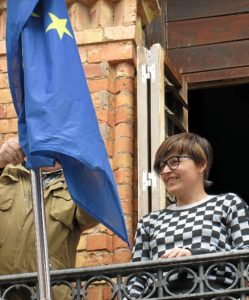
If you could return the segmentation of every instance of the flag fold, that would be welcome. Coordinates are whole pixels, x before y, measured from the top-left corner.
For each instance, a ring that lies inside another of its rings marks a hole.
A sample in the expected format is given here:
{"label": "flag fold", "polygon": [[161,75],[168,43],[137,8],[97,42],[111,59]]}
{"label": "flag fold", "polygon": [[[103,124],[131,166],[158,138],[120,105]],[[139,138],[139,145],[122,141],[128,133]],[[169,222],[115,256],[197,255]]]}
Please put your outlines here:
{"label": "flag fold", "polygon": [[7,51],[8,71],[10,87],[14,104],[18,117],[18,125],[19,141],[28,159],[28,166],[33,169],[43,166],[52,166],[56,159],[61,163],[71,196],[74,201],[96,219],[102,223],[129,244],[125,222],[117,189],[103,140],[100,133],[96,116],[82,66],[77,46],[64,0],[7,0]]}

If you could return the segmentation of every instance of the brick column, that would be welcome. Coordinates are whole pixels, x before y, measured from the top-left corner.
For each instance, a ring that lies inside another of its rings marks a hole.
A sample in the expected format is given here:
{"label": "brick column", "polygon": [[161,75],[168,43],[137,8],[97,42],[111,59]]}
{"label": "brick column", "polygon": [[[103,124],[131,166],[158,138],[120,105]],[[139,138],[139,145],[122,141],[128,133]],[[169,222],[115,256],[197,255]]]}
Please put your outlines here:
{"label": "brick column", "polygon": [[[137,14],[137,0],[110,1],[105,0],[89,1],[68,1],[69,12],[85,71],[100,127],[113,169],[126,221],[130,241],[133,242],[133,185],[134,155],[134,106],[136,93],[134,88],[135,74],[136,48],[137,43],[141,43],[143,36],[141,28],[141,19]],[[130,260],[131,252],[125,243],[101,225],[83,234],[78,250],[77,266],[91,265],[125,262]]]}

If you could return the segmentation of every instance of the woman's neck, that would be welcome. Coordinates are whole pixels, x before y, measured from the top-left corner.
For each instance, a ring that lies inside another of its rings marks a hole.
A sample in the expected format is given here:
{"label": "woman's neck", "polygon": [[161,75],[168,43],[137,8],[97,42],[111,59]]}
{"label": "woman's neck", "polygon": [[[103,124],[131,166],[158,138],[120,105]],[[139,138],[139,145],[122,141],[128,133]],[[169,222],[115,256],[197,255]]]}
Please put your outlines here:
{"label": "woman's neck", "polygon": [[177,198],[176,196],[177,206],[180,206],[192,204],[197,202],[203,199],[209,195],[204,191],[206,190],[202,190],[197,193],[196,192],[192,193],[190,193],[187,195],[185,194],[181,196],[180,194]]}

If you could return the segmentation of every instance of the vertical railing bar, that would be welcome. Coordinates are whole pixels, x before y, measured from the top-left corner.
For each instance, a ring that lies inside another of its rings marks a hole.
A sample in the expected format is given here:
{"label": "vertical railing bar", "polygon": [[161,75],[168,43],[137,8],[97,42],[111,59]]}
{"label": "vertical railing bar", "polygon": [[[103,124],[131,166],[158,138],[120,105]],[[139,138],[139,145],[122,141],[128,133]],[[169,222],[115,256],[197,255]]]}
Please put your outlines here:
{"label": "vertical railing bar", "polygon": [[[200,293],[204,293],[204,267],[202,264],[198,267],[199,283],[199,291]],[[204,300],[204,298],[200,298],[200,300]]]}
{"label": "vertical railing bar", "polygon": [[117,292],[118,300],[122,300],[123,298],[122,293],[122,289],[121,291],[122,287],[122,278],[121,274],[117,274],[117,284],[118,290]]}
{"label": "vertical railing bar", "polygon": [[161,269],[159,270],[158,271],[158,297],[163,297],[163,289],[162,285],[163,277],[163,273]]}
{"label": "vertical railing bar", "polygon": [[82,279],[78,278],[76,280],[76,289],[77,295],[75,296],[77,296],[76,300],[80,300],[81,285],[81,280]]}
{"label": "vertical railing bar", "polygon": [[[238,264],[239,273],[240,281],[240,287],[242,288],[246,287],[246,281],[244,277],[245,268],[244,261],[242,260],[240,260]],[[242,300],[246,300],[246,295],[243,291],[240,299]]]}

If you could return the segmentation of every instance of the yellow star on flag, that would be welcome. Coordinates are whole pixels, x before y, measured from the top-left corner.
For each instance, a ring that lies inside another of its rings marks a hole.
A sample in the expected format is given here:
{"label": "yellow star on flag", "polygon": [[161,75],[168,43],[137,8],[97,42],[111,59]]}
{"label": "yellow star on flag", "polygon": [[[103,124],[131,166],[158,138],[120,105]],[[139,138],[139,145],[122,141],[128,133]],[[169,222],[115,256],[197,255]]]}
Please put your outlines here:
{"label": "yellow star on flag", "polygon": [[67,21],[69,20],[65,19],[61,19],[59,18],[55,15],[51,13],[49,13],[49,15],[52,21],[48,26],[46,29],[46,32],[51,31],[49,30],[55,29],[57,32],[61,40],[63,37],[64,33],[68,35],[72,38],[73,38],[72,34],[70,32],[66,27]]}

